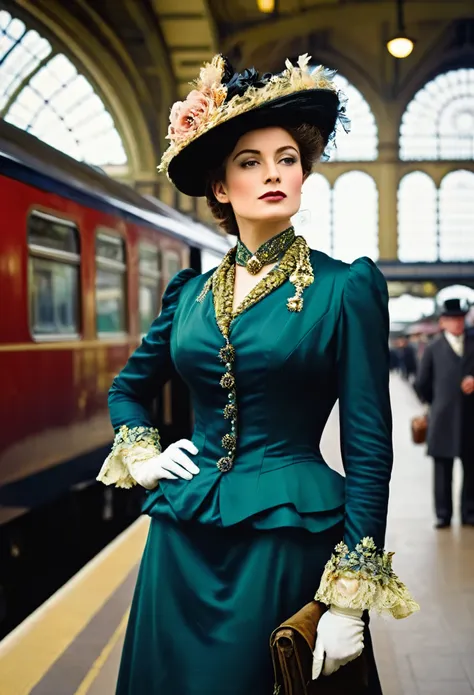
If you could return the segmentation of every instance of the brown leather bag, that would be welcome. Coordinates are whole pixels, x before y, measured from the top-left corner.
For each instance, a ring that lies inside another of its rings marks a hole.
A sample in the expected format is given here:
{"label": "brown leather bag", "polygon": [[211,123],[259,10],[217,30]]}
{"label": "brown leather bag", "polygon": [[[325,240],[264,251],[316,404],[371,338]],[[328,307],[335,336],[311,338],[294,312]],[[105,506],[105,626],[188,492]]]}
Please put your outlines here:
{"label": "brown leather bag", "polygon": [[411,422],[411,426],[412,440],[415,444],[422,444],[426,442],[428,425],[428,416],[425,414],[412,418]]}
{"label": "brown leather bag", "polygon": [[312,681],[312,666],[318,623],[326,608],[322,603],[312,601],[273,631],[270,640],[270,645],[273,663],[275,684],[274,695],[363,695],[368,685],[368,672],[366,659],[364,654],[340,669],[330,676],[322,676]]}

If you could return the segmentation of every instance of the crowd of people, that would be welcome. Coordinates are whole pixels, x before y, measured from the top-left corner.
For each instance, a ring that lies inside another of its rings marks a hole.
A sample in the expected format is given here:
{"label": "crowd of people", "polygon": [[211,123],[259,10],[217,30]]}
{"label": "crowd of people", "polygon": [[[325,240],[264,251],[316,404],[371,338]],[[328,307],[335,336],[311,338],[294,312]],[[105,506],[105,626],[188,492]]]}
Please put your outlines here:
{"label": "crowd of people", "polygon": [[474,527],[474,329],[466,319],[468,312],[459,299],[449,299],[444,304],[440,313],[437,333],[430,336],[424,334],[398,336],[391,345],[391,369],[399,372],[404,379],[411,383],[420,401],[428,406],[427,427],[427,454],[434,460],[434,505],[436,516],[435,528],[440,529],[450,528],[453,512],[452,487],[454,459],[459,458],[463,469],[463,480],[461,496],[461,524]]}
{"label": "crowd of people", "polygon": [[417,368],[428,339],[425,335],[417,335],[415,336],[403,335],[393,339],[390,349],[390,362],[391,370],[399,372],[402,377],[407,381],[411,381],[416,374]]}

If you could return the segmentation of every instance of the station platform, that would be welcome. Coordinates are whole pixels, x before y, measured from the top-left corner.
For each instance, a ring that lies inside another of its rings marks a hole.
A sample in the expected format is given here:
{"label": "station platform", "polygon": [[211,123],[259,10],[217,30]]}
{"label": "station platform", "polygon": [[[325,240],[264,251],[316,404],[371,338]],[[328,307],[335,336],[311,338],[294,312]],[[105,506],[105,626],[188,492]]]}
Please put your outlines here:
{"label": "station platform", "polygon": [[[425,457],[424,448],[410,443],[409,419],[420,412],[420,407],[410,387],[395,375],[391,383],[394,420],[395,463],[392,483],[386,548],[395,551],[394,567],[421,605],[422,611],[406,620],[374,618],[371,622],[377,661],[385,695],[472,695],[474,691],[474,528],[462,528],[456,515],[452,528],[439,531],[433,529],[431,460]],[[0,643],[0,695],[113,695],[131,598],[148,526],[147,518],[140,518],[39,609]],[[323,438],[323,453],[333,467],[340,468],[337,413],[333,413]],[[455,495],[459,498],[459,468],[456,468]]]}

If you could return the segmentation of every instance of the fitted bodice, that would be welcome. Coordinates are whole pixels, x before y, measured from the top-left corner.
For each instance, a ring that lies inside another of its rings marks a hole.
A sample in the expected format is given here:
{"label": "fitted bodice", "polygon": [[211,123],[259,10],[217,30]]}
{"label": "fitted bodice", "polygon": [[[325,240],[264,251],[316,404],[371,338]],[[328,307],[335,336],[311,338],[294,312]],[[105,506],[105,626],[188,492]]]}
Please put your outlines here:
{"label": "fitted bodice", "polygon": [[[286,310],[286,300],[291,293],[291,285],[285,284],[235,318],[231,325],[230,339],[236,350],[235,372],[238,410],[238,446],[235,467],[244,470],[259,462],[264,466],[280,465],[282,461],[320,459],[319,444],[322,432],[337,397],[335,374],[335,350],[330,347],[334,337],[335,317],[328,317],[330,292],[320,284],[306,291],[304,311],[300,315]],[[171,353],[174,364],[191,391],[195,415],[196,437],[206,436],[204,456],[206,463],[214,464],[222,454],[220,440],[228,429],[223,413],[228,393],[218,383],[226,370],[217,357],[224,340],[217,326],[211,292],[200,305],[195,300],[195,292],[188,291],[181,301],[172,335]]]}
{"label": "fitted bodice", "polygon": [[[388,325],[386,284],[378,270],[369,259],[360,259],[349,266],[314,250],[310,255],[315,281],[304,290],[304,306],[301,312],[290,312],[285,304],[294,291],[288,280],[233,319],[229,338],[236,351],[234,367],[238,411],[236,455],[232,469],[222,473],[215,464],[223,454],[222,438],[230,428],[223,414],[229,392],[219,384],[226,368],[217,356],[225,341],[217,325],[212,290],[198,303],[207,275],[191,277],[189,270],[172,281],[163,300],[163,312],[111,389],[110,403],[113,425],[148,425],[145,403],[175,368],[189,387],[196,419],[192,440],[200,452],[193,457],[201,472],[190,480],[163,480],[146,504],[150,514],[168,504],[178,518],[189,520],[204,515],[208,506],[224,526],[291,508],[290,517],[313,530],[346,517],[348,545],[367,535],[383,541],[392,456],[390,403],[388,393]],[[336,399],[340,399],[342,454],[347,480],[324,463],[319,447],[321,436]]]}

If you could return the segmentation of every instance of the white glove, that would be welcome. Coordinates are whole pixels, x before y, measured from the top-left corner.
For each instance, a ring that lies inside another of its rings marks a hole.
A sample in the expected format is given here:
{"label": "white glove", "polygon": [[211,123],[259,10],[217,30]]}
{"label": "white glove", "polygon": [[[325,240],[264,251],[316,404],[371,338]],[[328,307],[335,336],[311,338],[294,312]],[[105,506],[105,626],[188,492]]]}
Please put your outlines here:
{"label": "white glove", "polygon": [[326,676],[332,674],[340,668],[361,655],[364,647],[364,623],[362,619],[362,611],[354,609],[339,608],[335,606],[330,606],[329,610],[324,613],[319,622],[315,649],[313,655],[313,665],[312,674],[313,680],[317,679],[321,673]]}
{"label": "white glove", "polygon": [[173,443],[160,454],[148,459],[134,462],[129,464],[130,473],[137,483],[147,489],[152,490],[158,485],[158,481],[162,479],[174,479],[181,478],[187,480],[191,480],[193,476],[199,473],[199,469],[194,463],[182,450],[183,449],[194,455],[198,454],[198,450],[192,442],[186,439],[182,439]]}

